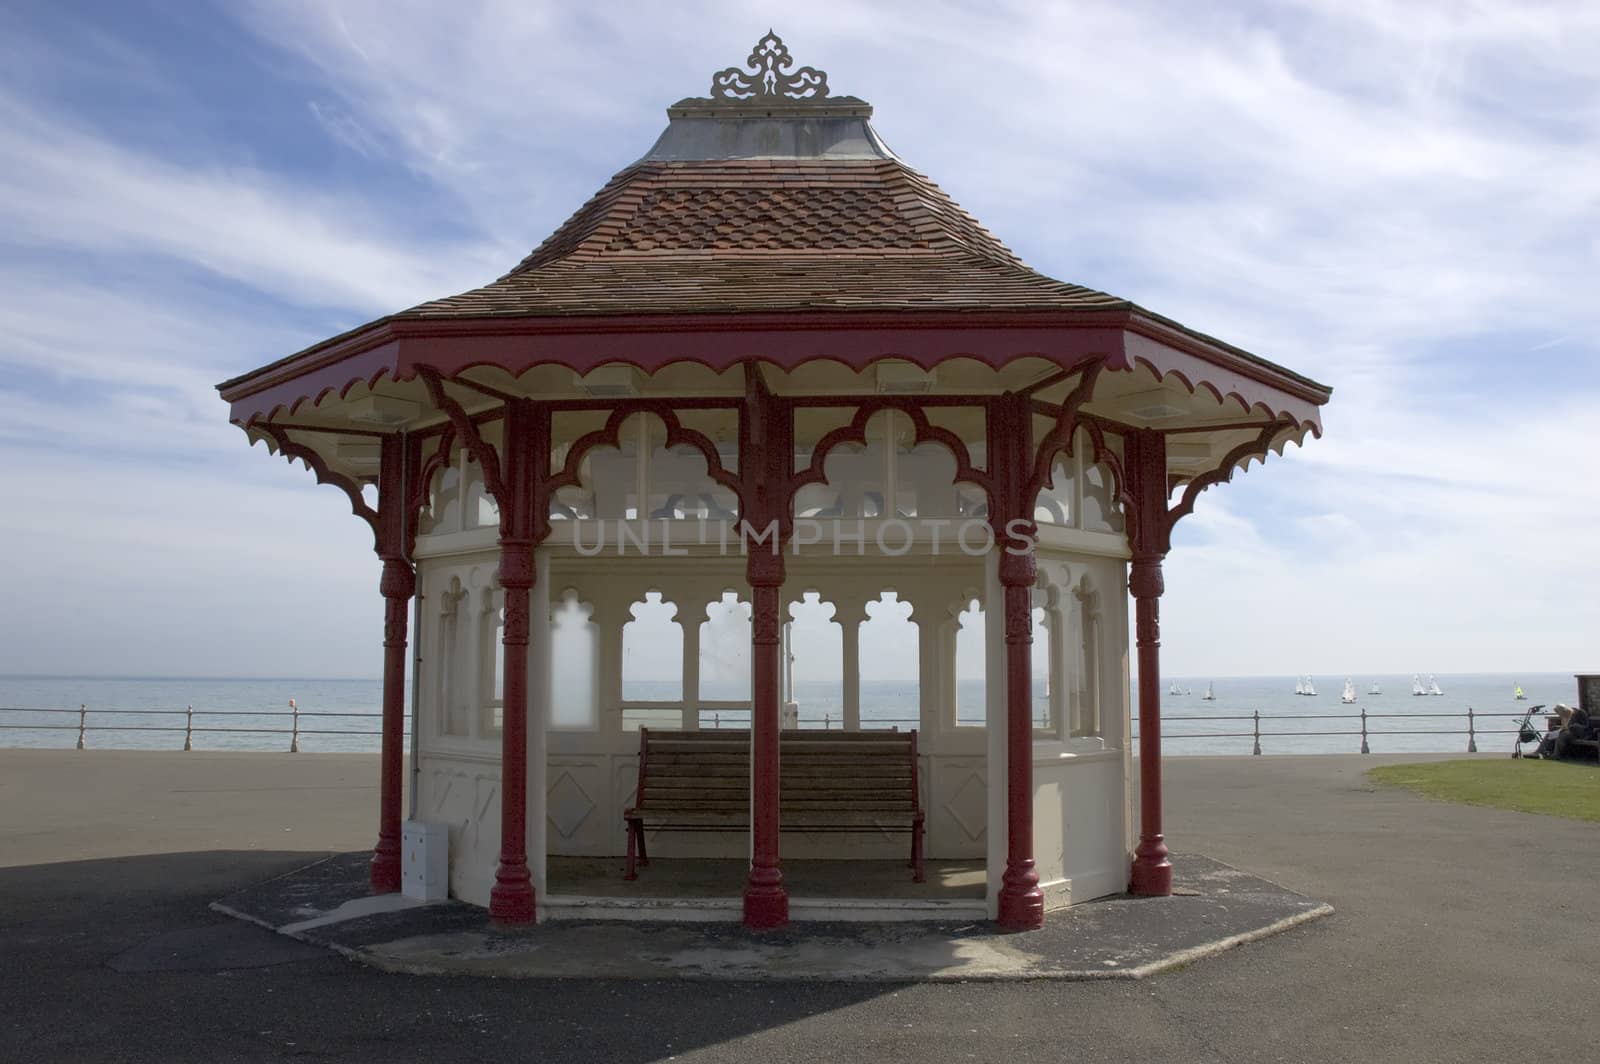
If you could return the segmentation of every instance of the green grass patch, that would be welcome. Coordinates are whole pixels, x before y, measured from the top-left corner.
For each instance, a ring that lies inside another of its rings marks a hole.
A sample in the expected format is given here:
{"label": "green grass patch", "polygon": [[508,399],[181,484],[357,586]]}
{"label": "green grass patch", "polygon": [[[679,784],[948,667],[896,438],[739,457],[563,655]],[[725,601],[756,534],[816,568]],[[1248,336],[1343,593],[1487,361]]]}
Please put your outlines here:
{"label": "green grass patch", "polygon": [[1369,770],[1367,776],[1377,782],[1399,786],[1429,798],[1600,822],[1600,768],[1590,765],[1527,759],[1504,759],[1498,760],[1461,760],[1380,766]]}

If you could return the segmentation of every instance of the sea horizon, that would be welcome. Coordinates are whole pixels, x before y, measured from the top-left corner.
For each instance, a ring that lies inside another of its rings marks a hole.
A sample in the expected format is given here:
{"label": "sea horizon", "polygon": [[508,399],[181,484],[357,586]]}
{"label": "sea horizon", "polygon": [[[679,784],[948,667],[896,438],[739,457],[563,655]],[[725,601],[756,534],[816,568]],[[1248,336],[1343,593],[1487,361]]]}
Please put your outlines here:
{"label": "sea horizon", "polygon": [[[236,675],[197,673],[125,673],[0,672],[0,680],[187,681],[223,682],[381,682],[381,674],[363,676],[275,675],[260,674]],[[1366,671],[1334,670],[1258,673],[1183,673],[1162,671],[1162,680],[1251,680],[1305,677],[1339,677],[1448,676],[1467,678],[1493,676],[1519,675],[1516,669],[1481,669],[1472,671],[1408,670]],[[1526,671],[1520,675],[1540,676],[1600,674],[1599,667],[1591,670],[1536,669]],[[917,676],[887,678],[877,682],[915,683]],[[673,677],[652,677],[638,682],[653,684],[673,682]],[[813,682],[831,682],[840,680],[839,675],[813,677]]]}

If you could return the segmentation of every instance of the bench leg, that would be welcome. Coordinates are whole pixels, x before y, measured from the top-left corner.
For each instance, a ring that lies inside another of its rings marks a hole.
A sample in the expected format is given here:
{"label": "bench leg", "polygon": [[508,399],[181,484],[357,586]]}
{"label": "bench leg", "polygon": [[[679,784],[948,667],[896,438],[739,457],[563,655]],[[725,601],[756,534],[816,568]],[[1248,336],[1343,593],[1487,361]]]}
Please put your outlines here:
{"label": "bench leg", "polygon": [[647,866],[650,864],[648,856],[646,840],[646,836],[642,825],[642,821],[636,822],[637,829],[638,861],[640,865]]}
{"label": "bench leg", "polygon": [[911,862],[913,869],[913,883],[925,883],[923,844],[924,823],[919,819],[913,826],[912,835],[912,851]]}
{"label": "bench leg", "polygon": [[636,862],[636,838],[638,834],[639,822],[630,820],[627,824],[626,864],[624,877],[625,881],[633,881],[637,879]]}

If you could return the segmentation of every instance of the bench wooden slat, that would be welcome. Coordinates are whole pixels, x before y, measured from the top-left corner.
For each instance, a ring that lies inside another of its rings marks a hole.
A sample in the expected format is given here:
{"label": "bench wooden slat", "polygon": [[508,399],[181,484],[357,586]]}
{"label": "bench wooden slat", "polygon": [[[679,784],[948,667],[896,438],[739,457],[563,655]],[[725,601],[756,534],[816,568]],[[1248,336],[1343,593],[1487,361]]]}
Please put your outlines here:
{"label": "bench wooden slat", "polygon": [[[779,735],[779,826],[783,831],[911,833],[914,879],[922,881],[922,835],[925,825],[918,792],[917,731],[822,732],[787,730]],[[647,863],[644,832],[749,831],[750,821],[750,732],[742,730],[702,732],[640,728],[639,780],[634,807],[624,811],[629,834],[626,879],[635,879],[637,860]]]}

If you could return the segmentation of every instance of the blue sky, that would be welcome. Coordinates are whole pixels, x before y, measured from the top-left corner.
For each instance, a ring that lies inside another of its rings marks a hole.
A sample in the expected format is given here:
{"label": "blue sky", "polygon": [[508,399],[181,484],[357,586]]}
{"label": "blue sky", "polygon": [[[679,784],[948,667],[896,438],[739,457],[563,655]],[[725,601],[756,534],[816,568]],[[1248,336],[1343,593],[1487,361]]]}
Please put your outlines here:
{"label": "blue sky", "polygon": [[1600,8],[1588,3],[970,4],[543,5],[536,3],[21,3],[0,10],[0,444],[9,484],[0,522],[12,607],[0,615],[0,672],[373,676],[381,611],[369,538],[337,494],[243,441],[212,385],[374,316],[496,277],[655,139],[672,101],[704,92],[711,71],[738,62],[770,23],[835,89],[871,100],[883,138],[1044,273],[1114,292],[1335,385],[1324,438],[1210,492],[1179,532],[1164,607],[1165,665],[1178,674],[1561,670],[1597,667],[1600,410]]}

